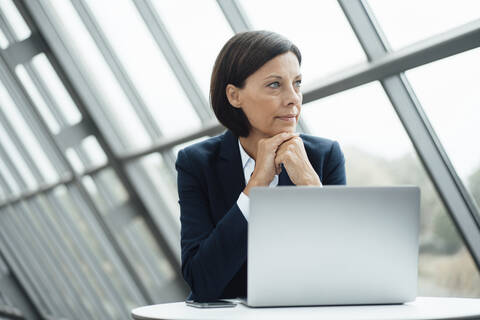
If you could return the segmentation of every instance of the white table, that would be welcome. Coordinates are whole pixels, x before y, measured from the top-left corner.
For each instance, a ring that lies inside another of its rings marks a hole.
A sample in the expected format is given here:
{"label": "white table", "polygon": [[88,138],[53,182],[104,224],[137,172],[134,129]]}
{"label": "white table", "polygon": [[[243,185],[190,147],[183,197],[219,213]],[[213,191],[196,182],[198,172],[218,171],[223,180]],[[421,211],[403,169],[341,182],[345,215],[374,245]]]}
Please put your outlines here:
{"label": "white table", "polygon": [[335,320],[380,319],[384,320],[391,319],[419,320],[424,319],[480,319],[480,299],[448,298],[418,297],[414,302],[398,305],[341,306],[296,307],[268,308],[250,308],[240,304],[232,308],[223,308],[201,309],[188,306],[183,302],[145,306],[132,310],[133,319],[142,320],[165,319],[207,319],[211,320],[222,319],[299,319],[330,319]]}

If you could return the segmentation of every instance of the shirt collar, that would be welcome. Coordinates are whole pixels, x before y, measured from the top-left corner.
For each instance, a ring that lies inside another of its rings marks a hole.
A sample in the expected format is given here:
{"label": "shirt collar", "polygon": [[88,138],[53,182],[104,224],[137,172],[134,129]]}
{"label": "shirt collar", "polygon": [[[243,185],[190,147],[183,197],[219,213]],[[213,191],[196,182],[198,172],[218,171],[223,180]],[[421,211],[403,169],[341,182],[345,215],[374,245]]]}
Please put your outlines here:
{"label": "shirt collar", "polygon": [[241,144],[239,138],[238,141],[239,147],[242,163],[242,167],[244,170],[246,166],[249,161],[254,161],[246,152]]}

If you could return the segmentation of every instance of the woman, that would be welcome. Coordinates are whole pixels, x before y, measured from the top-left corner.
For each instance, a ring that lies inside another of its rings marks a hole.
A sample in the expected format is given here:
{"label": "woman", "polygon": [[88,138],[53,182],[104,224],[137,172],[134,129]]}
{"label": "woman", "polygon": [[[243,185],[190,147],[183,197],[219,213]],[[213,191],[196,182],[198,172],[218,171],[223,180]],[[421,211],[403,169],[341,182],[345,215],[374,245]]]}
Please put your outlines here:
{"label": "woman", "polygon": [[216,60],[211,79],[210,98],[216,117],[228,130],[223,134],[188,147],[179,152],[177,160],[179,202],[181,211],[182,273],[192,292],[188,298],[200,301],[246,296],[247,229],[250,191],[253,186],[303,185],[317,186],[346,183],[343,155],[337,143],[326,139],[295,133],[302,103],[300,64],[301,55],[297,47],[288,40],[276,33],[264,31],[238,33],[225,44]]}

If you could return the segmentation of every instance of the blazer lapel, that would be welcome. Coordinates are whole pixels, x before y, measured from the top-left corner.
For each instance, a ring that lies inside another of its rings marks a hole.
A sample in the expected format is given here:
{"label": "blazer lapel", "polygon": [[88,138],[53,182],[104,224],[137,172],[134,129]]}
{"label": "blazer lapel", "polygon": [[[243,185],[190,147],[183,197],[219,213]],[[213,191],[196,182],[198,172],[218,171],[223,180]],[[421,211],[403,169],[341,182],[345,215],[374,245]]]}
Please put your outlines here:
{"label": "blazer lapel", "polygon": [[225,199],[225,206],[227,210],[234,204],[245,187],[245,182],[238,142],[238,138],[229,130],[227,130],[221,143],[219,153],[220,158],[218,163],[217,170],[218,177],[223,194],[223,199]]}

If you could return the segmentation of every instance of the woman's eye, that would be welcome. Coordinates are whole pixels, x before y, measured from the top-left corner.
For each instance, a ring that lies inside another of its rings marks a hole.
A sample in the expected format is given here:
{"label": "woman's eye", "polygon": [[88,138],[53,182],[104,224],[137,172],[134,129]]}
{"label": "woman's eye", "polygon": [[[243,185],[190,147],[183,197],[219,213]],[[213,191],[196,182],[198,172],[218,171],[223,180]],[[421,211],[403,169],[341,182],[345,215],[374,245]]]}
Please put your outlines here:
{"label": "woman's eye", "polygon": [[296,86],[299,87],[301,86],[302,80],[299,80],[295,81]]}
{"label": "woman's eye", "polygon": [[280,82],[272,82],[274,83],[270,83],[268,86],[272,88],[278,88],[280,84],[278,83]]}

